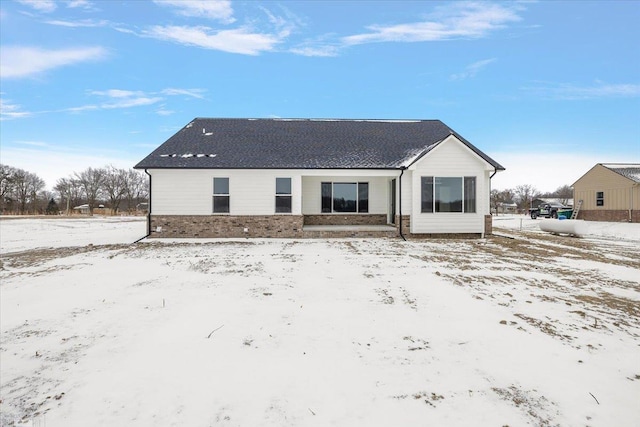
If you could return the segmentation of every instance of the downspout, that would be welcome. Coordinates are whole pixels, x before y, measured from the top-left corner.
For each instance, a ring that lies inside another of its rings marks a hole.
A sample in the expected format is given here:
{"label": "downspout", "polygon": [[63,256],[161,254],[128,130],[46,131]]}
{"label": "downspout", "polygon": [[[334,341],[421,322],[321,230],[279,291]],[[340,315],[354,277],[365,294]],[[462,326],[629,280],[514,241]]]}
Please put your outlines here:
{"label": "downspout", "polygon": [[[489,210],[491,216],[491,190],[492,192],[491,183],[491,179],[494,177],[497,172],[497,167],[494,166],[494,170],[493,174],[490,175],[489,188],[489,198],[490,196],[489,205]],[[497,213],[497,206],[496,208],[496,215]]]}
{"label": "downspout", "polygon": [[147,234],[134,242],[132,243],[137,243],[142,240],[148,237],[151,233],[151,204],[152,190],[151,192],[152,186],[152,176],[148,173],[147,169],[144,169],[144,171],[149,177],[149,191],[148,204],[147,225]]}
{"label": "downspout", "polygon": [[494,173],[491,175],[490,176],[490,181],[492,177],[493,179],[493,176],[497,173],[497,169],[498,168],[494,167]]}
{"label": "downspout", "polygon": [[398,199],[399,215],[399,233],[403,240],[406,241],[406,239],[402,231],[402,225],[403,221],[402,214],[402,178],[403,174],[407,167],[403,166],[400,168],[401,172],[399,176],[399,195]]}
{"label": "downspout", "polygon": [[[491,207],[491,190],[492,192],[491,184],[491,180],[495,175],[497,172],[497,167],[494,166],[494,172],[490,175],[489,180],[489,212],[490,216],[492,216]],[[486,238],[486,222],[483,228],[484,229],[482,235],[481,233],[482,238]],[[496,207],[496,216],[497,214],[497,205]]]}

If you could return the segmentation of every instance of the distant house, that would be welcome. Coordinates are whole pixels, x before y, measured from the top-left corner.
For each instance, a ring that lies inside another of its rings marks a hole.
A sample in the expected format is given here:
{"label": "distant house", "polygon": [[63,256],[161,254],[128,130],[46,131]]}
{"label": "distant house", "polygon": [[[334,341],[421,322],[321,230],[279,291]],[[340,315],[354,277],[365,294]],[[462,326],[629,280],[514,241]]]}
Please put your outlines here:
{"label": "distant house", "polygon": [[[72,208],[75,214],[89,215],[91,212],[90,208],[88,204],[84,204]],[[103,204],[99,205],[93,209],[93,214],[104,215],[108,213],[108,211]]]}
{"label": "distant house", "polygon": [[429,235],[433,236],[462,235],[482,236],[492,232],[489,201],[490,178],[503,167],[439,120],[406,121],[285,119],[219,119],[197,118],[175,134],[135,166],[150,174],[149,234],[153,237],[290,237]]}
{"label": "distant house", "polygon": [[598,163],[573,184],[574,192],[574,203],[583,202],[577,218],[595,221],[619,221],[640,222],[640,164],[616,164]]}
{"label": "distant house", "polygon": [[496,209],[496,213],[499,214],[501,213],[506,214],[513,214],[517,213],[517,204],[514,202],[499,202],[497,205]]}
{"label": "distant house", "polygon": [[73,207],[74,213],[79,214],[86,214],[88,215],[90,213],[90,209],[88,204],[85,204],[81,205]]}

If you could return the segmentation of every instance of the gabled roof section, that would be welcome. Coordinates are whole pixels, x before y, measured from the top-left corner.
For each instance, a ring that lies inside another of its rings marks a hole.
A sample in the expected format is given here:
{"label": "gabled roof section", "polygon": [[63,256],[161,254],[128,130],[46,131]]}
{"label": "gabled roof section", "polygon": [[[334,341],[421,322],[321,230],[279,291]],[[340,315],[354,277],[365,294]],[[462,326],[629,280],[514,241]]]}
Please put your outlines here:
{"label": "gabled roof section", "polygon": [[449,136],[454,135],[478,155],[497,169],[504,170],[502,166],[483,153],[439,120],[357,120],[335,119],[230,119],[196,118],[179,131],[134,167],[140,169],[166,168],[259,169],[395,169],[408,166]]}
{"label": "gabled roof section", "polygon": [[601,163],[602,166],[637,183],[640,183],[640,164],[636,164],[608,163]]}

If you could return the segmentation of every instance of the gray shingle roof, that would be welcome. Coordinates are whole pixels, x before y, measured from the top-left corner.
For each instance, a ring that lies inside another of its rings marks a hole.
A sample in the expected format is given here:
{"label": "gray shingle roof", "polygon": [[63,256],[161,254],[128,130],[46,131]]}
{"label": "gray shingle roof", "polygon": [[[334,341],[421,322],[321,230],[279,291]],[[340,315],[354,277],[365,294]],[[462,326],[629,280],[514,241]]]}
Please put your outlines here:
{"label": "gray shingle roof", "polygon": [[409,165],[414,160],[432,149],[452,133],[488,163],[500,170],[504,168],[479,150],[439,120],[403,121],[360,120],[276,119],[230,119],[196,118],[155,150],[134,167],[140,169],[167,168],[208,168],[219,169],[240,168],[263,169],[279,168],[286,169],[340,169],[345,168],[368,169],[393,169]]}

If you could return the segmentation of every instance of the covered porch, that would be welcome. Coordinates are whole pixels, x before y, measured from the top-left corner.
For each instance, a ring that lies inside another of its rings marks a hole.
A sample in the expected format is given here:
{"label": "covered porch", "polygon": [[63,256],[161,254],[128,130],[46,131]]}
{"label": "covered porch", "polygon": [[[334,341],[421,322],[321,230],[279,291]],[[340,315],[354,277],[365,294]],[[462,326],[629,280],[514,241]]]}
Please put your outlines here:
{"label": "covered porch", "polygon": [[303,232],[308,233],[323,233],[334,232],[339,234],[352,233],[390,233],[397,234],[396,224],[398,212],[399,176],[400,170],[371,170],[361,171],[353,170],[329,171],[313,170],[311,174],[301,175],[301,211],[303,218]]}

